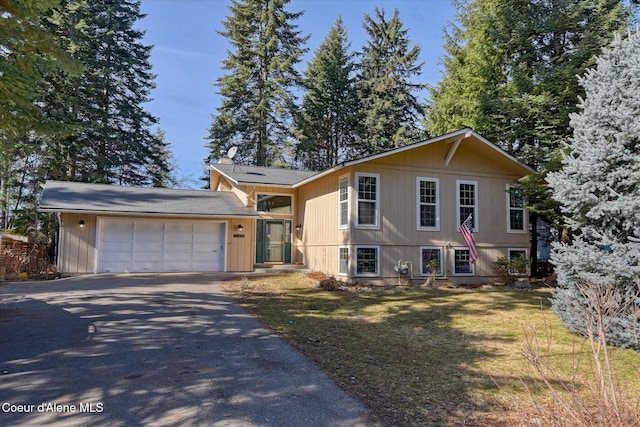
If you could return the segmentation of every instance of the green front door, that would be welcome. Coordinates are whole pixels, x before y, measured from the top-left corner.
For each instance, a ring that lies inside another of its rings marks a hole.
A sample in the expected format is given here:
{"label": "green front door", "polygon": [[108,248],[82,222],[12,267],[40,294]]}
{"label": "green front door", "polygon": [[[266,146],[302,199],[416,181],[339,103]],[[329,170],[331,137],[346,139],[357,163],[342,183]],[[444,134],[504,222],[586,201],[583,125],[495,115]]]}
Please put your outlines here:
{"label": "green front door", "polygon": [[256,254],[256,263],[291,263],[291,230],[292,222],[289,220],[257,219]]}

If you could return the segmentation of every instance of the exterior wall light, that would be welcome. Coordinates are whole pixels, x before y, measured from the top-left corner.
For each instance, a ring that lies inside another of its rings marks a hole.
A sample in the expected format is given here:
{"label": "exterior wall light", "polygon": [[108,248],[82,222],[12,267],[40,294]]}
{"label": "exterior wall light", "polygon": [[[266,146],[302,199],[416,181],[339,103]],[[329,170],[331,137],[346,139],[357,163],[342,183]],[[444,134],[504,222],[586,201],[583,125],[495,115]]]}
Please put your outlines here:
{"label": "exterior wall light", "polygon": [[297,224],[295,228],[297,230],[295,231],[300,231],[302,227],[302,226],[301,224]]}
{"label": "exterior wall light", "polygon": [[85,225],[85,221],[84,220],[80,220],[79,223],[79,227],[80,229],[84,229]]}
{"label": "exterior wall light", "polygon": [[243,227],[240,223],[239,225],[236,226],[238,227],[236,227],[239,232],[242,232],[243,231]]}

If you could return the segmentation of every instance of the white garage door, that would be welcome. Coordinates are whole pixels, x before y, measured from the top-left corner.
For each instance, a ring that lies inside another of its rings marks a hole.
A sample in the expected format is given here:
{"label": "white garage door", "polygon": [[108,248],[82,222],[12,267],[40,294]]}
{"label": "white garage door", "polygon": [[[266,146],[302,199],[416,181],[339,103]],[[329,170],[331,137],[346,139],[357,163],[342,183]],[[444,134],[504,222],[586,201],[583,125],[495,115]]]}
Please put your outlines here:
{"label": "white garage door", "polygon": [[221,222],[141,219],[114,219],[100,218],[98,224],[98,272],[173,272],[196,271],[224,271],[225,224]]}

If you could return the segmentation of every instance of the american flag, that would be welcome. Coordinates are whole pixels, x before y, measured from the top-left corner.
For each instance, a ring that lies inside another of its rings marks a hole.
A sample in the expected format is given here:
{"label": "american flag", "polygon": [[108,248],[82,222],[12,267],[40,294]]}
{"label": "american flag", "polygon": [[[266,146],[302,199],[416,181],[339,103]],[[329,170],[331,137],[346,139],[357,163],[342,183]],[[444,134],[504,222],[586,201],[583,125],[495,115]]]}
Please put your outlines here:
{"label": "american flag", "polygon": [[470,255],[470,262],[473,264],[478,257],[476,249],[476,245],[474,237],[472,233],[472,213],[466,219],[460,226],[459,229],[469,249]]}

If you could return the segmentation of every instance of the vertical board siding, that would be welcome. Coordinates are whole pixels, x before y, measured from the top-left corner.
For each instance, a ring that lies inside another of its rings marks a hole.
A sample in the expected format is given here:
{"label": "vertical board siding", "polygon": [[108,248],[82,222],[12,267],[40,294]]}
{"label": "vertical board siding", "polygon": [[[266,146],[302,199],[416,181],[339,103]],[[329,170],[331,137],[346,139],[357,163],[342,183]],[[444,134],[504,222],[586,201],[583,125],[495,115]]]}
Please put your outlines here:
{"label": "vertical board siding", "polygon": [[[61,248],[59,258],[58,267],[60,272],[73,274],[90,273],[94,273],[95,251],[96,221],[96,215],[84,214],[64,213],[62,216],[62,229],[63,237],[60,241],[65,242]],[[84,228],[80,229],[79,224],[80,220],[84,220],[85,224]]]}
{"label": "vertical board siding", "polygon": [[[256,220],[252,218],[250,219],[230,219],[227,223],[227,251],[226,255],[228,272],[245,272],[252,271],[255,251],[255,228]],[[240,233],[236,227],[241,224],[244,230]],[[236,237],[233,235],[242,235],[245,237]]]}
{"label": "vertical board siding", "polygon": [[[420,246],[433,246],[443,248],[444,273],[453,278],[453,247],[467,247],[457,228],[456,180],[476,180],[478,188],[478,201],[479,231],[475,234],[479,256],[475,266],[475,276],[493,276],[493,261],[499,256],[506,255],[509,247],[529,248],[529,234],[507,233],[506,185],[521,177],[513,169],[502,164],[500,156],[490,157],[493,152],[485,150],[477,151],[471,150],[470,141],[463,141],[447,167],[443,164],[452,144],[444,142],[425,146],[372,160],[343,169],[311,182],[298,189],[297,223],[305,224],[302,235],[297,241],[300,255],[308,267],[338,276],[338,245],[351,246],[351,274],[353,274],[354,245],[375,245],[380,247],[380,278],[396,278],[394,267],[399,260],[412,261],[415,278],[420,276]],[[380,173],[380,229],[358,228],[354,226],[357,213],[355,173]],[[419,176],[439,179],[440,231],[417,230],[416,181]],[[339,177],[349,174],[351,222],[348,230],[338,230],[338,187]],[[460,276],[460,280],[470,280],[474,277]]]}

